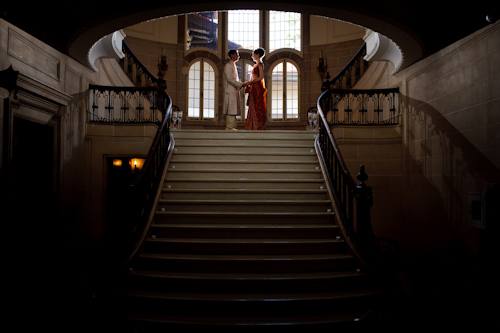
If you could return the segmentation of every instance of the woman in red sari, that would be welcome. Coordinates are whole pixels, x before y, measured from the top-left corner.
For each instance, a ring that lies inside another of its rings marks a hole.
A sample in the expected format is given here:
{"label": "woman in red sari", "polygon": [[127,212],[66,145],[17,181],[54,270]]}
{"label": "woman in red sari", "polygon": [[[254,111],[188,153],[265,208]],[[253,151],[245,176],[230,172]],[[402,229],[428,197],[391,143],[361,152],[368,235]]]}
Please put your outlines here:
{"label": "woman in red sari", "polygon": [[265,124],[267,116],[267,107],[266,96],[267,90],[263,79],[264,75],[262,59],[266,52],[261,48],[254,50],[252,57],[255,62],[250,81],[246,82],[249,84],[245,91],[249,93],[247,104],[249,106],[245,128],[247,130],[266,130]]}

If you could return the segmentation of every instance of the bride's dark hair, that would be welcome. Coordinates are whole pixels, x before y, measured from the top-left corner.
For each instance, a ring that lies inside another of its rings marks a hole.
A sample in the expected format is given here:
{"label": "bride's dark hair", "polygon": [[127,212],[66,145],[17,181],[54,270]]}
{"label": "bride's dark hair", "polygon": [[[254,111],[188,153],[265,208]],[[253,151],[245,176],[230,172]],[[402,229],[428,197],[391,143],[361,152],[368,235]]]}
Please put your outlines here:
{"label": "bride's dark hair", "polygon": [[258,54],[260,58],[264,57],[265,53],[265,50],[263,48],[259,48],[255,50],[254,49],[254,53]]}

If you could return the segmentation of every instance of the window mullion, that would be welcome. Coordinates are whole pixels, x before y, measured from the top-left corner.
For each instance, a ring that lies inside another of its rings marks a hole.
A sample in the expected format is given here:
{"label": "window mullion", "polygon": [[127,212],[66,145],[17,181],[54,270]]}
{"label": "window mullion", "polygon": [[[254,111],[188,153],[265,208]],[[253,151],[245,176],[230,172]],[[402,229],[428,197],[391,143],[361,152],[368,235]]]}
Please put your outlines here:
{"label": "window mullion", "polygon": [[287,97],[286,99],[287,91],[287,62],[285,59],[283,62],[283,120],[287,121]]}

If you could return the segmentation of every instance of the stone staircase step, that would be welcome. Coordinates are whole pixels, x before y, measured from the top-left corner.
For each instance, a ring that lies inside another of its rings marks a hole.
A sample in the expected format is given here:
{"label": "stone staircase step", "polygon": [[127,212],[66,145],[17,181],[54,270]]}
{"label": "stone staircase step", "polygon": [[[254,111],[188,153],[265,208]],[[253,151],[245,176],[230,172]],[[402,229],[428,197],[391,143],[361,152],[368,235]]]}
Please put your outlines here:
{"label": "stone staircase step", "polygon": [[167,175],[167,179],[178,178],[187,178],[208,179],[215,178],[238,179],[318,179],[322,179],[322,175],[320,170],[301,170],[279,169],[269,170],[262,168],[264,169],[252,169],[254,170],[247,169],[235,170],[213,169],[195,169],[187,170],[169,169]]}
{"label": "stone staircase step", "polygon": [[136,291],[132,290],[124,291],[121,296],[131,301],[126,310],[142,313],[148,313],[152,315],[188,315],[193,316],[202,315],[207,317],[216,318],[222,315],[229,318],[246,318],[250,320],[261,317],[265,318],[285,316],[291,317],[300,316],[317,316],[335,313],[366,313],[372,306],[376,305],[381,296],[381,291],[374,289],[367,289],[353,290],[346,290],[314,292],[268,293],[214,293],[208,292],[200,293],[148,291]]}
{"label": "stone staircase step", "polygon": [[183,153],[178,151],[172,157],[172,162],[183,161],[221,160],[226,161],[242,160],[251,161],[295,161],[299,160],[304,162],[309,161],[317,161],[317,156],[309,152],[305,153],[290,153],[276,152],[272,153],[268,152],[255,153],[239,152],[228,153],[226,152],[218,152],[207,151],[196,155]]}
{"label": "stone staircase step", "polygon": [[261,292],[280,293],[316,292],[325,290],[332,291],[338,291],[351,289],[361,286],[368,288],[372,287],[370,279],[364,273],[343,271],[335,272],[286,273],[213,273],[140,271],[131,271],[128,275],[127,284],[147,290],[174,291],[181,291],[201,293],[208,290],[212,293],[216,292],[225,293],[232,293],[236,290],[243,293]]}
{"label": "stone staircase step", "polygon": [[285,212],[241,212],[227,211],[223,212],[219,211],[210,212],[204,211],[160,211],[155,212],[155,223],[164,224],[164,223],[183,224],[199,224],[202,220],[204,223],[225,225],[228,224],[233,224],[236,222],[244,224],[260,224],[267,223],[271,225],[294,224],[305,224],[312,221],[315,224],[332,224],[334,220],[334,214],[331,212]]}
{"label": "stone staircase step", "polygon": [[283,272],[295,273],[307,271],[318,271],[320,272],[354,270],[355,269],[352,255],[342,254],[325,254],[303,255],[211,255],[189,254],[173,254],[143,253],[137,257],[134,268],[139,270],[178,271],[191,272],[246,273]]}
{"label": "stone staircase step", "polygon": [[200,200],[209,198],[213,200],[258,200],[256,199],[265,200],[328,200],[328,195],[326,189],[298,189],[300,190],[292,189],[220,189],[168,189],[163,188],[161,194],[161,199],[194,200]]}
{"label": "stone staircase step", "polygon": [[292,316],[268,316],[263,315],[257,316],[220,316],[215,315],[211,316],[202,316],[160,315],[144,314],[131,316],[130,320],[144,330],[140,332],[148,332],[168,327],[177,328],[208,326],[215,328],[219,327],[225,329],[233,325],[248,327],[279,327],[283,326],[290,327],[307,325],[318,328],[323,327],[330,327],[350,329],[354,329],[359,327],[358,321],[365,316],[365,312],[359,311],[350,313],[337,313],[312,315],[308,314],[304,315],[296,314]]}
{"label": "stone staircase step", "polygon": [[313,179],[241,179],[213,178],[209,179],[193,178],[176,179],[174,178],[166,178],[163,187],[167,189],[245,189],[249,190],[254,189],[321,189],[325,188],[325,184],[323,178]]}
{"label": "stone staircase step", "polygon": [[265,239],[222,239],[212,238],[208,239],[198,238],[156,238],[149,238],[145,244],[145,251],[155,253],[183,254],[228,255],[226,254],[257,255],[265,254],[270,255],[297,254],[326,254],[341,253],[344,249],[344,241],[341,239]]}
{"label": "stone staircase step", "polygon": [[232,170],[253,170],[255,169],[260,170],[264,169],[269,170],[280,170],[284,169],[289,170],[318,170],[319,166],[317,161],[301,161],[297,160],[293,161],[260,161],[234,160],[211,160],[189,161],[181,161],[178,160],[170,162],[169,171],[174,169],[179,170],[204,169],[218,169],[223,170],[227,169]]}
{"label": "stone staircase step", "polygon": [[204,137],[200,138],[180,138],[176,139],[176,146],[204,146],[208,145],[213,146],[256,146],[282,145],[291,146],[304,146],[313,147],[313,141],[309,138],[285,138],[277,137],[263,140],[261,137],[255,137],[253,138],[245,137],[237,139],[235,138],[225,138]]}
{"label": "stone staircase step", "polygon": [[331,210],[331,200],[174,200],[159,199],[158,204],[160,211],[186,211],[193,212],[197,211],[212,212],[219,212],[232,211],[239,212],[243,211],[264,212],[323,212]]}
{"label": "stone staircase step", "polygon": [[207,144],[203,145],[187,145],[189,144],[179,145],[176,143],[174,150],[175,153],[190,154],[203,154],[208,150],[213,153],[221,153],[230,154],[235,153],[258,154],[262,153],[270,155],[287,154],[293,153],[308,154],[316,156],[313,145],[273,145],[272,143],[248,146],[246,145],[229,144],[224,146]]}
{"label": "stone staircase step", "polygon": [[201,224],[166,224],[154,223],[151,227],[151,234],[156,237],[203,238],[209,235],[214,238],[222,238],[235,239],[250,238],[257,239],[264,238],[278,239],[289,238],[300,239],[318,237],[328,238],[336,239],[339,235],[339,225],[330,224],[284,224],[280,225],[276,224],[209,224],[205,223]]}
{"label": "stone staircase step", "polygon": [[271,131],[273,130],[265,131],[236,131],[202,130],[182,130],[178,131],[174,130],[172,133],[176,141],[183,139],[211,138],[220,139],[233,139],[233,140],[257,138],[264,140],[271,141],[275,139],[286,139],[295,140],[299,138],[302,139],[308,139],[312,142],[319,132],[293,131]]}

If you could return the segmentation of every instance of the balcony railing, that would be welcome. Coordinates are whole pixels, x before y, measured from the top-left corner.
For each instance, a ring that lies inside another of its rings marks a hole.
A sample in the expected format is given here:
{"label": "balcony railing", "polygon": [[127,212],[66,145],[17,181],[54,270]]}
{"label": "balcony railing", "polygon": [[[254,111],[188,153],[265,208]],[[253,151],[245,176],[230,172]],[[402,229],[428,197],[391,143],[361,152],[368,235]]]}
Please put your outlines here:
{"label": "balcony railing", "polygon": [[399,88],[387,89],[366,90],[344,89],[334,89],[326,90],[321,97],[321,105],[322,111],[327,121],[330,126],[337,125],[395,125],[399,123],[399,116],[397,113],[398,98]]}
{"label": "balcony railing", "polygon": [[166,93],[156,86],[144,87],[127,87],[101,86],[89,84],[90,98],[90,108],[88,118],[88,122],[109,123],[160,123],[167,108],[166,106],[170,99]]}

